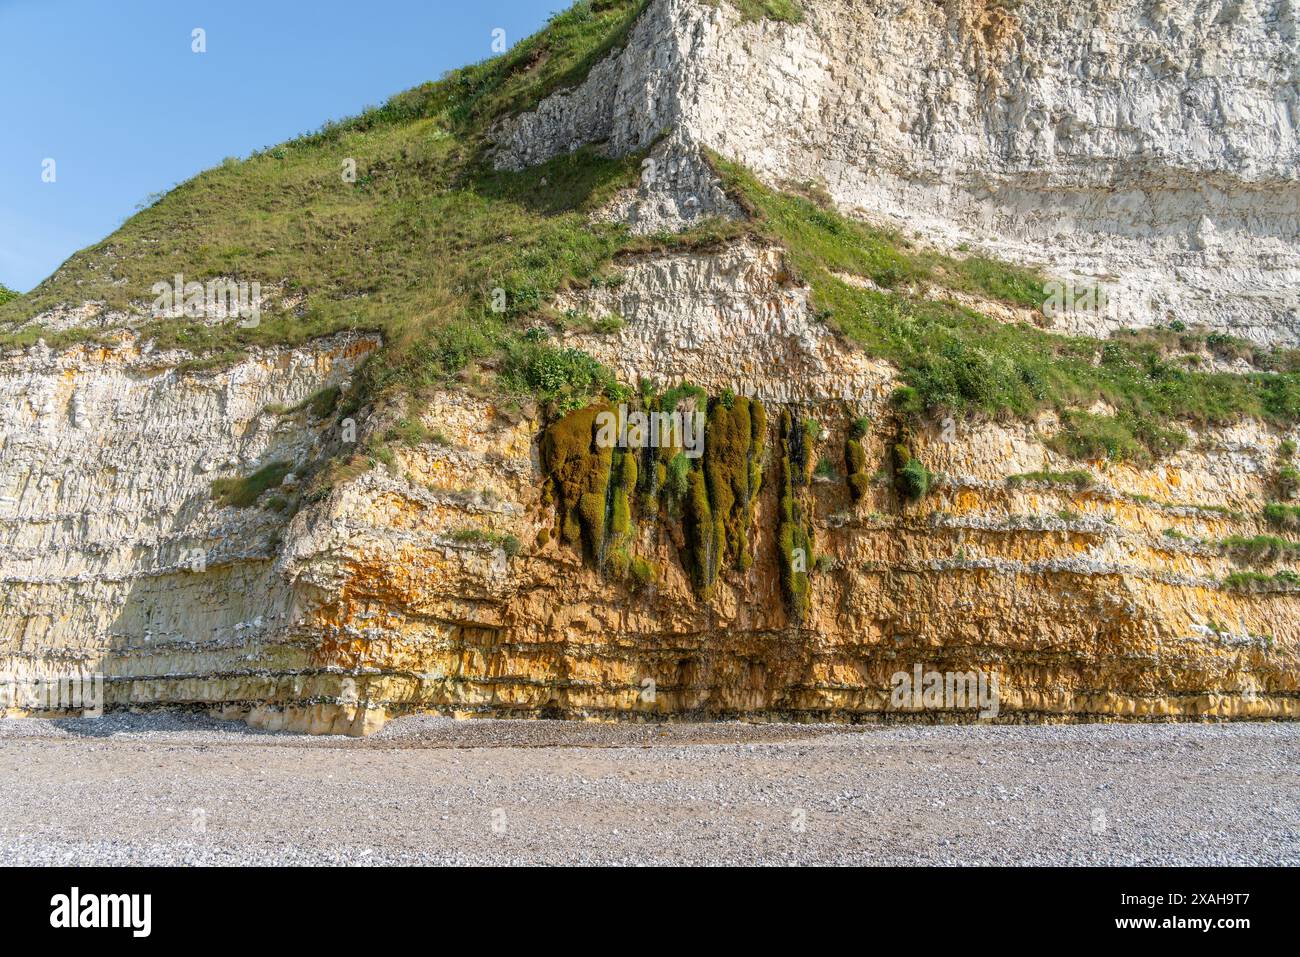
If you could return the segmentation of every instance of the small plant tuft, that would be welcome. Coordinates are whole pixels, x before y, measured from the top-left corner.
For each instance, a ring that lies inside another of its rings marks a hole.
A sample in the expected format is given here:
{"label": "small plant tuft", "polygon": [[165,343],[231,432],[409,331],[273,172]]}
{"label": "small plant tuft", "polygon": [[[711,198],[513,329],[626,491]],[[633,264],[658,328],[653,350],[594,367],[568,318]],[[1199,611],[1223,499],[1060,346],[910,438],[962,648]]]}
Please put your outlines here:
{"label": "small plant tuft", "polygon": [[220,479],[213,481],[211,485],[212,497],[220,507],[231,507],[244,508],[253,506],[266,491],[280,486],[293,467],[292,462],[278,461],[270,463],[247,477],[236,479]]}

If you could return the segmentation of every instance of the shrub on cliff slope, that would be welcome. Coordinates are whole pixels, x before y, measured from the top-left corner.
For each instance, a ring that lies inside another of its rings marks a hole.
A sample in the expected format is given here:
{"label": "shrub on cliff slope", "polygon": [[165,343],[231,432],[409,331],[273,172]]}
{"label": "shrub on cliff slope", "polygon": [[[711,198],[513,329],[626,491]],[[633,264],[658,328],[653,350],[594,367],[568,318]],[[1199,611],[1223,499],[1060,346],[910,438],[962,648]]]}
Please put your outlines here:
{"label": "shrub on cliff slope", "polygon": [[2,284],[0,284],[0,306],[1,306],[18,297],[20,294],[10,289]]}
{"label": "shrub on cliff slope", "polygon": [[501,378],[502,384],[513,391],[532,394],[559,415],[581,408],[594,396],[621,397],[628,391],[619,386],[611,372],[584,352],[576,349],[560,349],[526,336],[522,340],[506,342]]}

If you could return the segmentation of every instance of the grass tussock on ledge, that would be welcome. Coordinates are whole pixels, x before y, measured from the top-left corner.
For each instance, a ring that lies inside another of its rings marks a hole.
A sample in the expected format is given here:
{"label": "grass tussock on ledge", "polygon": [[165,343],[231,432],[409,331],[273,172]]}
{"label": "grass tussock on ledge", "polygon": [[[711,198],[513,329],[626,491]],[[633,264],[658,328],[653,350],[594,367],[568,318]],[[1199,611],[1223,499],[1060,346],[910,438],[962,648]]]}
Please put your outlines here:
{"label": "grass tussock on ledge", "polygon": [[273,488],[279,487],[292,470],[293,466],[291,462],[277,461],[268,464],[249,476],[238,478],[217,479],[211,483],[212,498],[222,507],[248,508],[256,504],[263,494]]}
{"label": "grass tussock on ledge", "polygon": [[[804,16],[801,0],[726,0],[727,4],[739,12],[742,22],[752,22],[767,20],[795,24],[803,22]],[[716,7],[722,0],[703,0]]]}

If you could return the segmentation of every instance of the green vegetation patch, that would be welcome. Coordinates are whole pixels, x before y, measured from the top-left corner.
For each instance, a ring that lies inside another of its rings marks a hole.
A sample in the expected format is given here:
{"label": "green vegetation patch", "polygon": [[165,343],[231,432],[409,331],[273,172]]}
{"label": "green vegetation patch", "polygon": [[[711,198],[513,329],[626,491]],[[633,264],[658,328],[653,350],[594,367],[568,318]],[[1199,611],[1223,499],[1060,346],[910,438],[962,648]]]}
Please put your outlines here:
{"label": "green vegetation patch", "polygon": [[1073,470],[1061,472],[1048,470],[1041,470],[1008,476],[1006,480],[1009,485],[1015,486],[1032,482],[1037,482],[1061,485],[1070,485],[1079,490],[1084,490],[1095,486],[1097,481],[1093,474],[1084,470]]}
{"label": "green vegetation patch", "polygon": [[684,515],[684,528],[687,547],[690,558],[689,568],[694,586],[701,596],[709,598],[715,583],[720,563],[720,549],[725,547],[725,541],[713,519],[713,510],[708,496],[707,483],[702,470],[692,469],[687,477],[688,487]]}
{"label": "green vegetation patch", "polygon": [[849,489],[854,501],[859,501],[865,497],[870,489],[871,477],[868,473],[866,455],[861,441],[871,432],[871,420],[865,416],[860,416],[850,423],[845,445],[845,467]]}
{"label": "green vegetation patch", "polygon": [[1226,589],[1237,591],[1288,591],[1300,588],[1300,574],[1285,570],[1272,575],[1248,571],[1234,573],[1226,577],[1223,584]]}
{"label": "green vegetation patch", "polygon": [[861,443],[858,439],[850,437],[845,442],[845,465],[848,485],[854,501],[859,501],[865,497],[870,489],[871,477],[868,472],[865,452]]}
{"label": "green vegetation patch", "polygon": [[[658,395],[645,383],[639,396],[617,412],[608,405],[591,406],[554,421],[543,433],[541,449],[547,480],[542,501],[555,505],[559,519],[559,537],[567,544],[580,548],[595,568],[638,589],[658,579],[658,569],[634,553],[636,521],[663,522],[679,529],[683,564],[698,594],[708,599],[724,566],[747,570],[754,560],[751,539],[754,509],[762,481],[766,418],[761,402],[728,394],[711,401],[693,386],[681,385]],[[613,447],[602,434],[600,412],[632,415],[639,412],[690,415],[706,406],[703,457],[691,458],[681,446],[682,434],[660,431],[655,445],[648,433],[634,439],[631,428],[618,430],[630,447]]]}
{"label": "green vegetation patch", "polygon": [[599,447],[595,440],[597,415],[608,407],[594,406],[570,414],[548,427],[541,441],[541,456],[548,483],[547,491],[554,501],[559,518],[559,536],[564,543],[579,548],[599,566],[604,562],[606,503],[612,463],[612,449]]}
{"label": "green vegetation patch", "polygon": [[11,301],[18,298],[20,294],[0,283],[0,307]]}
{"label": "green vegetation patch", "polygon": [[908,447],[902,443],[894,445],[893,458],[895,483],[900,495],[912,502],[920,501],[928,494],[934,477],[921,461],[913,457]]}
{"label": "green vegetation patch", "polygon": [[657,565],[639,556],[633,556],[630,561],[629,570],[633,586],[638,590],[651,587],[657,582],[659,575],[659,570]]}
{"label": "green vegetation patch", "polygon": [[1290,465],[1282,465],[1278,470],[1275,482],[1279,495],[1286,499],[1294,498],[1300,489],[1300,470]]}
{"label": "green vegetation patch", "polygon": [[[802,22],[805,16],[800,0],[726,0],[727,3],[739,12],[742,22],[755,22],[761,20],[769,20],[794,24]],[[721,0],[704,0],[716,7]]]}
{"label": "green vegetation patch", "polygon": [[532,396],[562,414],[581,408],[597,397],[619,399],[627,394],[608,369],[581,350],[570,348],[561,349],[540,341],[537,336],[528,335],[506,345],[502,382],[509,391]]}
{"label": "green vegetation patch", "polygon": [[[659,446],[648,446],[641,450],[641,460],[638,470],[638,491],[643,513],[650,516],[657,515],[662,507],[666,507],[673,516],[679,515],[689,489],[688,475],[693,463],[684,453],[679,442],[680,436],[661,436]],[[650,382],[643,380],[639,388],[640,409],[648,414],[669,413],[682,409],[684,415],[707,405],[707,396],[703,390],[686,383],[670,388],[659,396]]]}
{"label": "green vegetation patch", "polygon": [[795,622],[802,622],[808,607],[810,596],[809,570],[814,564],[814,535],[808,518],[807,487],[807,473],[802,463],[810,456],[806,444],[808,430],[794,421],[788,409],[782,409],[777,452],[779,472],[778,539],[780,575],[789,614]]}
{"label": "green vegetation patch", "polygon": [[1300,556],[1300,543],[1269,535],[1249,536],[1231,536],[1218,543],[1224,551],[1242,560],[1254,562],[1267,562]]}
{"label": "green vegetation patch", "polygon": [[[1300,421],[1300,365],[1278,356],[1280,372],[1237,374],[1194,371],[1167,355],[1163,343],[1149,337],[1119,336],[1106,341],[1049,333],[1028,324],[999,322],[957,303],[925,300],[912,290],[926,283],[1036,309],[1046,301],[1043,278],[1030,271],[988,260],[963,260],[917,249],[901,236],[849,219],[824,203],[815,190],[777,192],[763,186],[747,170],[716,157],[712,160],[737,200],[754,214],[753,230],[789,249],[794,269],[812,288],[818,313],[869,353],[898,364],[907,383],[895,405],[906,414],[980,414],[992,417],[1031,419],[1044,410],[1058,411],[1064,426],[1054,445],[1071,455],[1147,461],[1179,449],[1187,439],[1178,422],[1201,426],[1226,425],[1248,417],[1283,427]],[[1102,401],[1117,410],[1114,416],[1093,416],[1076,411]],[[845,274],[869,279],[877,288],[862,288],[838,277]]]}
{"label": "green vegetation patch", "polygon": [[312,416],[319,419],[324,419],[331,415],[336,407],[341,396],[341,389],[337,386],[320,389],[295,405],[287,407],[275,404],[268,406],[267,411],[275,414],[284,415],[296,413],[305,410],[309,410]]}
{"label": "green vegetation patch", "polygon": [[720,562],[731,562],[740,570],[750,568],[753,560],[750,538],[754,504],[761,487],[761,458],[763,451],[765,415],[755,422],[751,407],[761,408],[762,404],[744,397],[725,397],[709,403],[703,466]]}
{"label": "green vegetation patch", "polygon": [[1277,471],[1274,483],[1279,497],[1284,500],[1294,499],[1300,490],[1300,471],[1295,466],[1296,444],[1293,440],[1285,439],[1280,442],[1277,454]]}
{"label": "green vegetation patch", "polygon": [[513,557],[518,554],[521,546],[517,537],[508,533],[498,533],[493,531],[475,528],[466,528],[455,531],[451,536],[454,541],[466,544],[486,544],[502,548],[508,557]]}
{"label": "green vegetation patch", "polygon": [[1300,528],[1300,506],[1281,503],[1270,503],[1263,509],[1263,516],[1266,522],[1276,528],[1283,529],[1293,529]]}
{"label": "green vegetation patch", "polygon": [[235,507],[244,508],[253,506],[266,490],[280,486],[284,479],[293,469],[292,462],[276,461],[263,467],[251,475],[237,479],[218,479],[211,483],[212,498],[222,507]]}

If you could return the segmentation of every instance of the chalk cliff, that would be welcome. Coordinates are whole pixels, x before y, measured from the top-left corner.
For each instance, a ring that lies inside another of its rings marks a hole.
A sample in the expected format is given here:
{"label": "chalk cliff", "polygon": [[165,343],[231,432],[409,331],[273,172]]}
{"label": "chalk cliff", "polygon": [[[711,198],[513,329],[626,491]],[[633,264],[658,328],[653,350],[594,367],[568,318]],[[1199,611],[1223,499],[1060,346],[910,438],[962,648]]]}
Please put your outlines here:
{"label": "chalk cliff", "polygon": [[[381,337],[355,332],[252,351],[231,363],[203,366],[189,350],[159,348],[90,304],[70,303],[57,323],[120,326],[112,343],[12,347],[0,357],[0,669],[31,678],[80,670],[106,674],[109,706],[198,706],[267,727],[362,734],[405,711],[593,717],[737,716],[760,719],[969,718],[968,712],[915,713],[890,705],[891,675],[914,667],[997,675],[1001,721],[1300,717],[1300,594],[1279,529],[1277,474],[1300,430],[1247,415],[1232,423],[1188,424],[1188,442],[1155,459],[1075,458],[1046,441],[1062,414],[904,418],[896,406],[901,370],[829,325],[789,250],[756,234],[675,247],[653,237],[752,214],[718,169],[717,157],[748,168],[766,187],[816,189],[840,214],[894,226],[920,247],[1026,264],[1055,279],[1109,288],[1114,309],[1029,317],[1051,332],[1104,337],[1121,328],[1202,326],[1268,347],[1300,343],[1300,44],[1292,1],[802,0],[800,22],[744,18],[729,2],[650,0],[624,37],[578,80],[490,126],[488,160],[498,171],[526,170],[584,147],[638,161],[641,175],[592,215],[648,240],[614,260],[610,281],[562,289],[548,308],[595,322],[562,329],[562,344],[595,357],[631,388],[691,382],[716,438],[737,396],[753,429],[734,548],[720,516],[711,572],[691,563],[701,532],[691,514],[633,494],[632,517],[594,539],[567,527],[553,435],[574,417],[452,380],[423,391],[417,440],[392,447],[386,462],[306,489],[352,426],[358,447],[394,426],[400,407],[354,410],[310,400],[333,389],[346,396]],[[280,466],[271,491],[244,505],[215,493],[213,483]],[[813,544],[801,585],[791,587],[787,524]],[[930,471],[925,495],[906,493],[898,445]],[[962,304],[1008,322],[1025,319],[1025,308],[968,294]],[[1266,536],[1274,543],[1243,578],[1242,549]],[[615,550],[641,563],[641,579],[610,565]],[[621,492],[606,460],[600,502]],[[959,298],[961,290],[913,289],[913,295]],[[580,452],[602,466],[586,432]]]}

